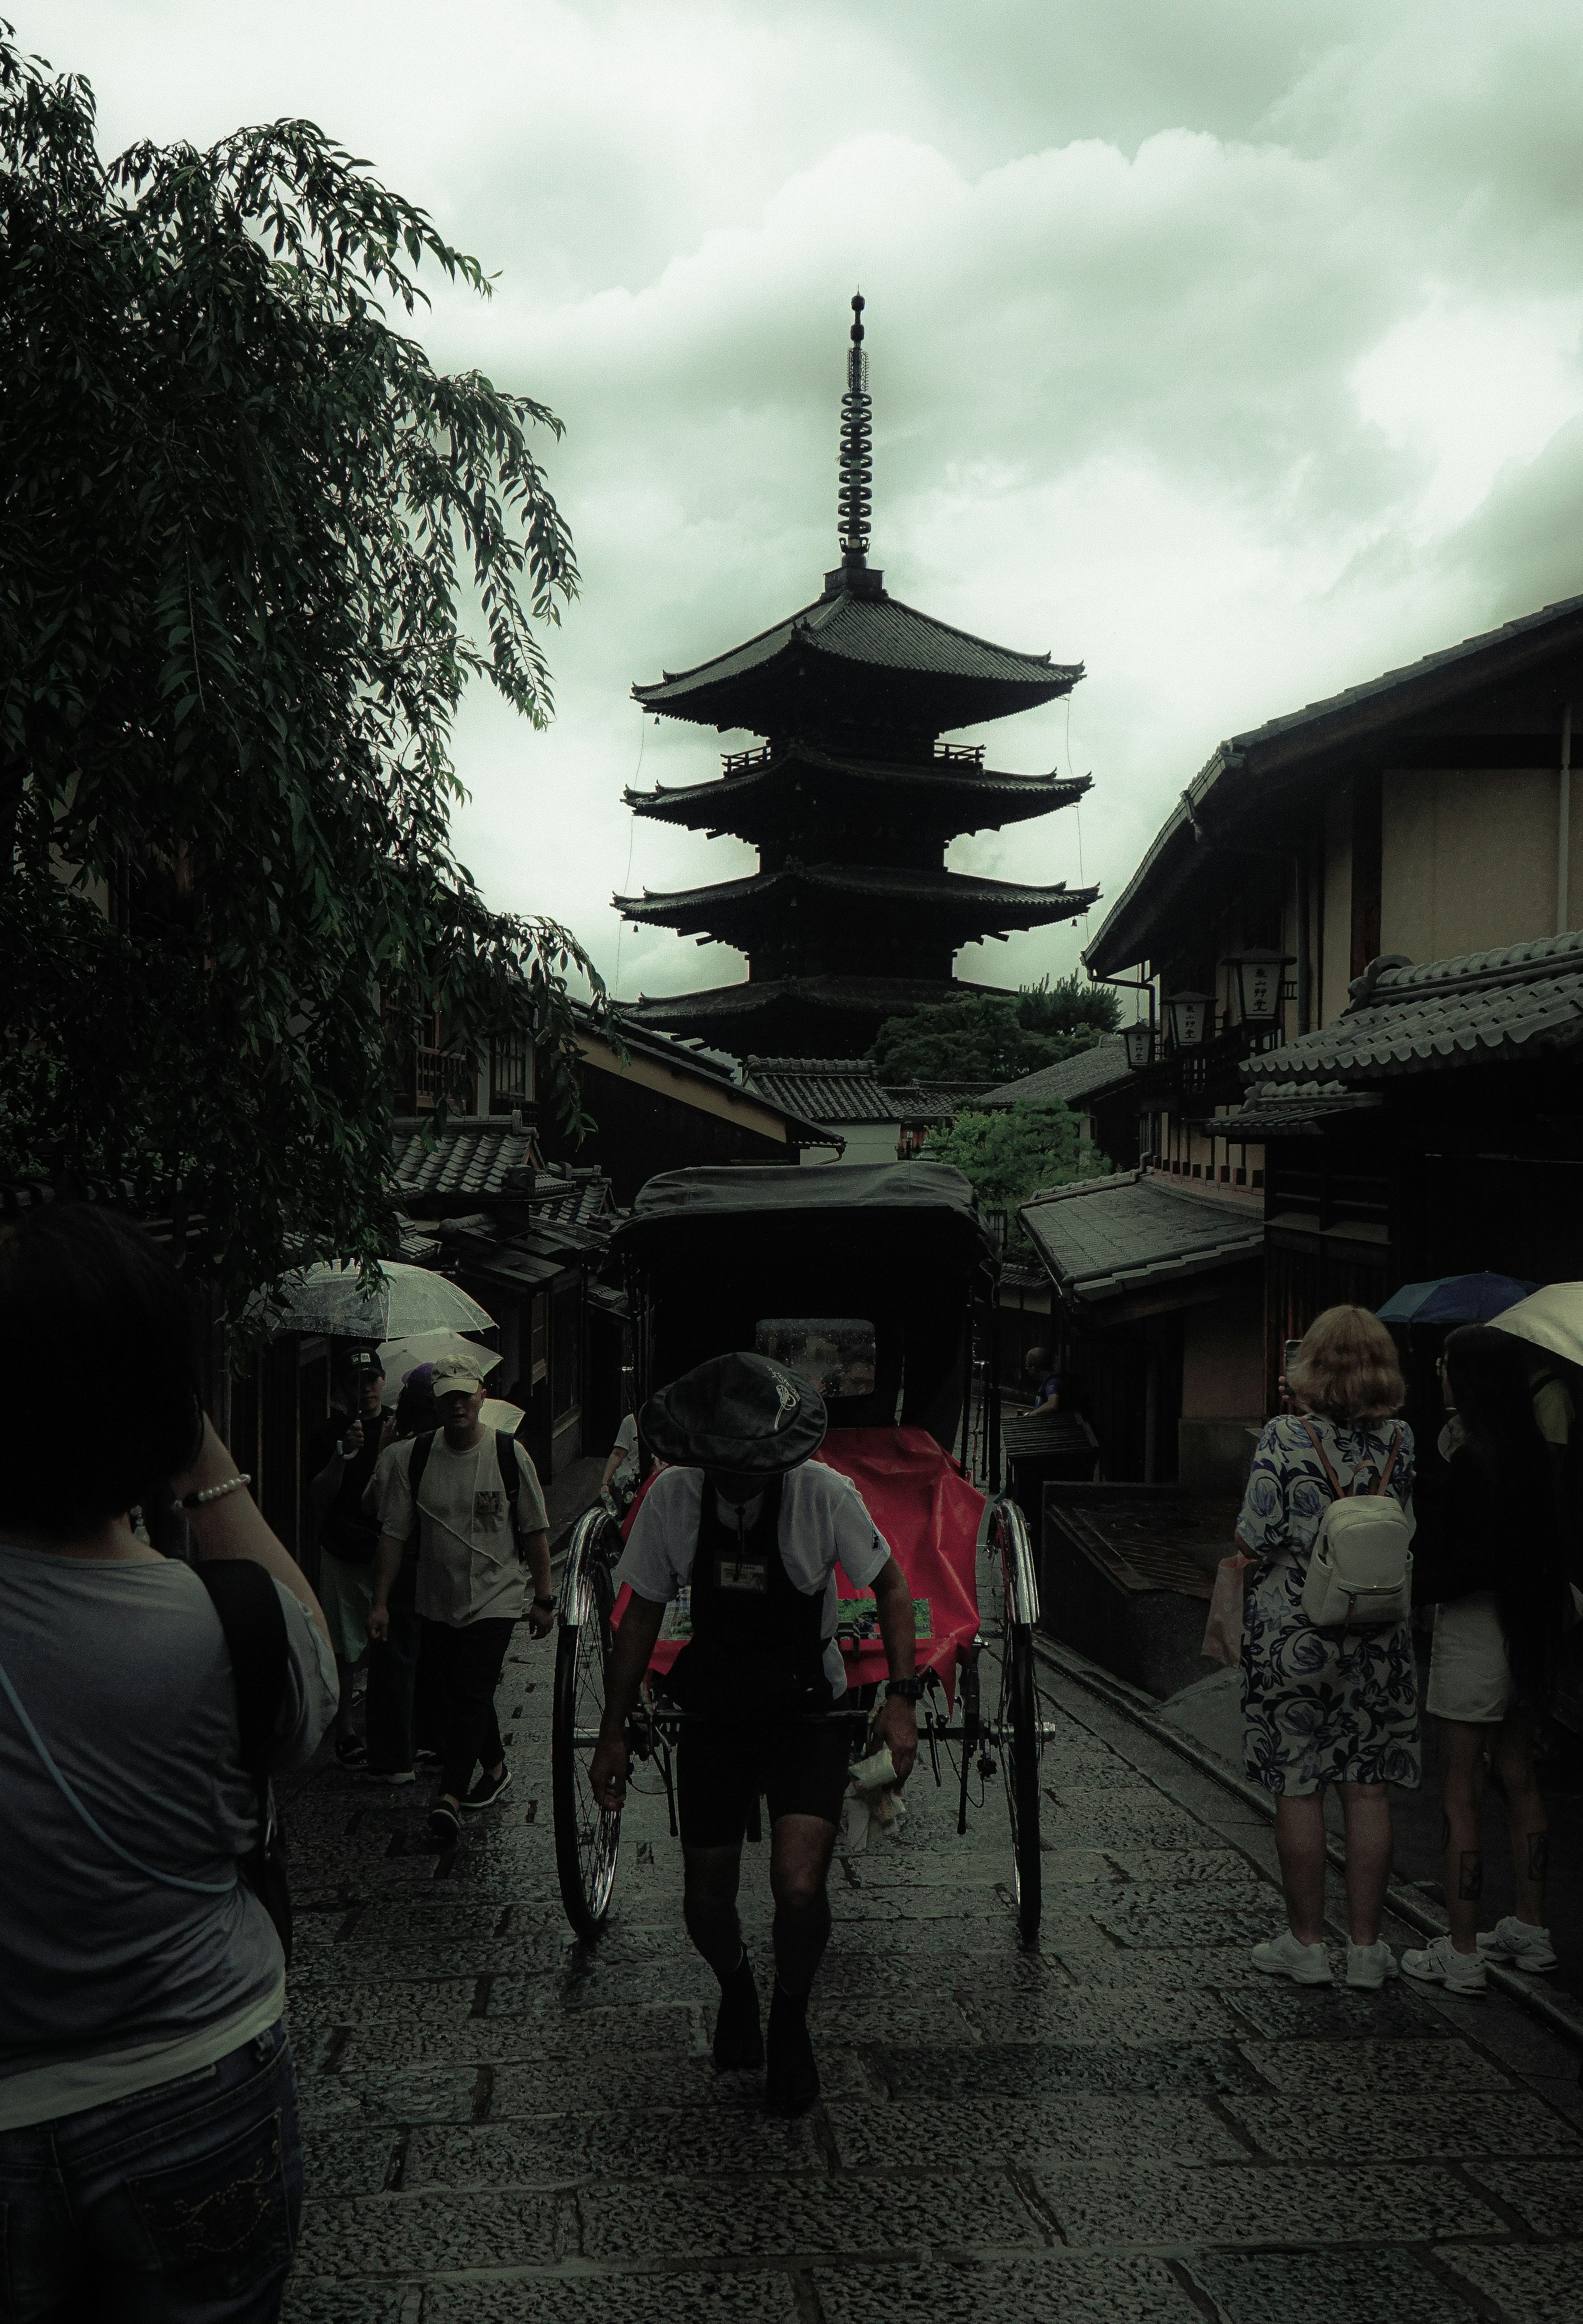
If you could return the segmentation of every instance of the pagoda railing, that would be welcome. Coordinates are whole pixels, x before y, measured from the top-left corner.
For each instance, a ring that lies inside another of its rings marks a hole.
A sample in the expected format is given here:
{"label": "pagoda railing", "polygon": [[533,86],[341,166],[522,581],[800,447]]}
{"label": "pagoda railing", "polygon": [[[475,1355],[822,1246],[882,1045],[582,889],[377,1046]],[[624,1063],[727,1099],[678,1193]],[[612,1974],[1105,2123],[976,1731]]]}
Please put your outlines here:
{"label": "pagoda railing", "polygon": [[984,764],[985,745],[966,746],[935,742],[933,754],[936,761],[955,764],[966,764],[980,768]]}
{"label": "pagoda railing", "polygon": [[722,773],[729,777],[768,765],[772,755],[772,746],[766,744],[759,749],[722,754]]}

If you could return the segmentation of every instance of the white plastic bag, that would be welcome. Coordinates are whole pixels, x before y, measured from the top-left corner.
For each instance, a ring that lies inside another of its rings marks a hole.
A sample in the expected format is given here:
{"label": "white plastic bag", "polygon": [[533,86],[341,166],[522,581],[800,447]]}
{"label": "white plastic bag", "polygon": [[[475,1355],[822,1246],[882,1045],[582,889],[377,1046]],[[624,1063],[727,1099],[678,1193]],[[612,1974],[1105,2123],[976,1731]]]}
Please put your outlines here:
{"label": "white plastic bag", "polygon": [[1240,1665],[1247,1569],[1258,1561],[1238,1550],[1220,1562],[1216,1572],[1201,1652],[1207,1657],[1229,1666]]}

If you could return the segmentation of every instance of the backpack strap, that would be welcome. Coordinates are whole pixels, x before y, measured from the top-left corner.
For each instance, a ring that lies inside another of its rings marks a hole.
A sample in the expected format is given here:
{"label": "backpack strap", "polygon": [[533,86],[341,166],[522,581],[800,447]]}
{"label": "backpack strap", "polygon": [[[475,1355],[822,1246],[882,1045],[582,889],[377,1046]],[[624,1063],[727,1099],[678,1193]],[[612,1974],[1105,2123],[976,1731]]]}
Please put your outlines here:
{"label": "backpack strap", "polygon": [[437,1431],[427,1431],[414,1438],[408,1468],[408,1487],[412,1508],[412,1525],[406,1546],[408,1554],[417,1555],[421,1550],[421,1517],[418,1504],[418,1495],[433,1446]]}
{"label": "backpack strap", "polygon": [[520,1536],[518,1525],[518,1507],[520,1481],[520,1466],[516,1456],[515,1439],[508,1430],[497,1430],[495,1434],[497,1462],[506,1497],[511,1535],[520,1560],[522,1554]]}
{"label": "backpack strap", "polygon": [[290,1646],[284,1614],[274,1582],[265,1568],[252,1559],[210,1559],[198,1562],[193,1569],[209,1595],[224,1632],[236,1690],[242,1765],[253,1775],[259,1773],[257,1763],[275,1732],[285,1700],[290,1658]]}
{"label": "backpack strap", "polygon": [[1401,1443],[1401,1426],[1398,1422],[1395,1428],[1390,1452],[1384,1470],[1375,1486],[1370,1489],[1372,1494],[1383,1496],[1386,1489],[1394,1468]]}
{"label": "backpack strap", "polygon": [[1346,1496],[1321,1439],[1306,1416],[1302,1416],[1302,1425],[1322,1465],[1334,1497],[1339,1500]]}

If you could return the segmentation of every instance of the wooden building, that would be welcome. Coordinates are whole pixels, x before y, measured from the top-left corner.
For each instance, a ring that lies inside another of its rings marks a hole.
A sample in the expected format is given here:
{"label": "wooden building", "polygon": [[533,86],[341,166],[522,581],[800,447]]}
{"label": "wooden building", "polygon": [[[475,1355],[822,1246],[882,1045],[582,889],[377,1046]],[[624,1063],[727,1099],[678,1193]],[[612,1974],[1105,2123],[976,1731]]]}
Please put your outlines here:
{"label": "wooden building", "polygon": [[1044,816],[1081,798],[1089,781],[987,770],[982,748],[949,746],[941,735],[1032,707],[1069,693],[1083,669],[998,646],[938,622],[891,597],[870,562],[870,410],[861,318],[853,320],[842,420],[840,565],[825,576],[822,596],[754,637],[701,665],[632,689],[644,712],[765,737],[761,748],[726,754],[720,779],[626,797],[635,814],[710,833],[732,832],[759,851],[754,875],[683,891],[614,899],[627,918],[737,947],[749,959],[746,982],[638,1003],[634,1015],[645,1026],[701,1035],[730,1050],[859,1056],[886,1019],[968,988],[952,982],[953,955],[968,941],[1076,918],[1098,891],[1023,885],[946,870],[945,848],[954,835]]}
{"label": "wooden building", "polygon": [[[1583,933],[1583,819],[1571,815],[1572,708],[1583,701],[1583,599],[1575,597],[1223,742],[1183,794],[1083,955],[1091,974],[1146,986],[1159,1040],[1106,1104],[1130,1115],[1131,1152],[1112,1126],[1105,1149],[1137,1170],[1137,1186],[1217,1205],[1227,1221],[1260,1218],[1264,1264],[1256,1298],[1239,1258],[1201,1276],[1196,1321],[1182,1323],[1183,1391],[1161,1370],[1149,1470],[1137,1422],[1096,1420],[1107,1476],[1168,1479],[1196,1424],[1219,1423],[1223,1444],[1272,1407],[1282,1342],[1338,1298],[1377,1307],[1401,1281],[1486,1268],[1542,1280],[1583,1274],[1576,1197],[1583,1162],[1573,1074]],[[1102,1386],[1109,1357],[1096,1319],[1083,1328],[1084,1361],[1118,1415],[1137,1401],[1122,1384],[1124,1342],[1113,1340],[1114,1394]],[[1217,1351],[1192,1391],[1191,1347],[1208,1331]],[[1074,1189],[1071,1200],[1105,1205],[1103,1192]]]}

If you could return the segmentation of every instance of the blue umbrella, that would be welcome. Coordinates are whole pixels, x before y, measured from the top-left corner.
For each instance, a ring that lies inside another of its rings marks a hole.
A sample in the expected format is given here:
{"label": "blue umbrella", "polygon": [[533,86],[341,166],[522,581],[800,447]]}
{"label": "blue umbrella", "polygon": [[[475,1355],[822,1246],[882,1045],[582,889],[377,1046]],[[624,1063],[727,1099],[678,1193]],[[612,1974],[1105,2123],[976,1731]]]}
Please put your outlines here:
{"label": "blue umbrella", "polygon": [[1376,1311],[1380,1320],[1399,1325],[1485,1323],[1531,1296],[1538,1285],[1494,1273],[1481,1272],[1404,1285]]}

